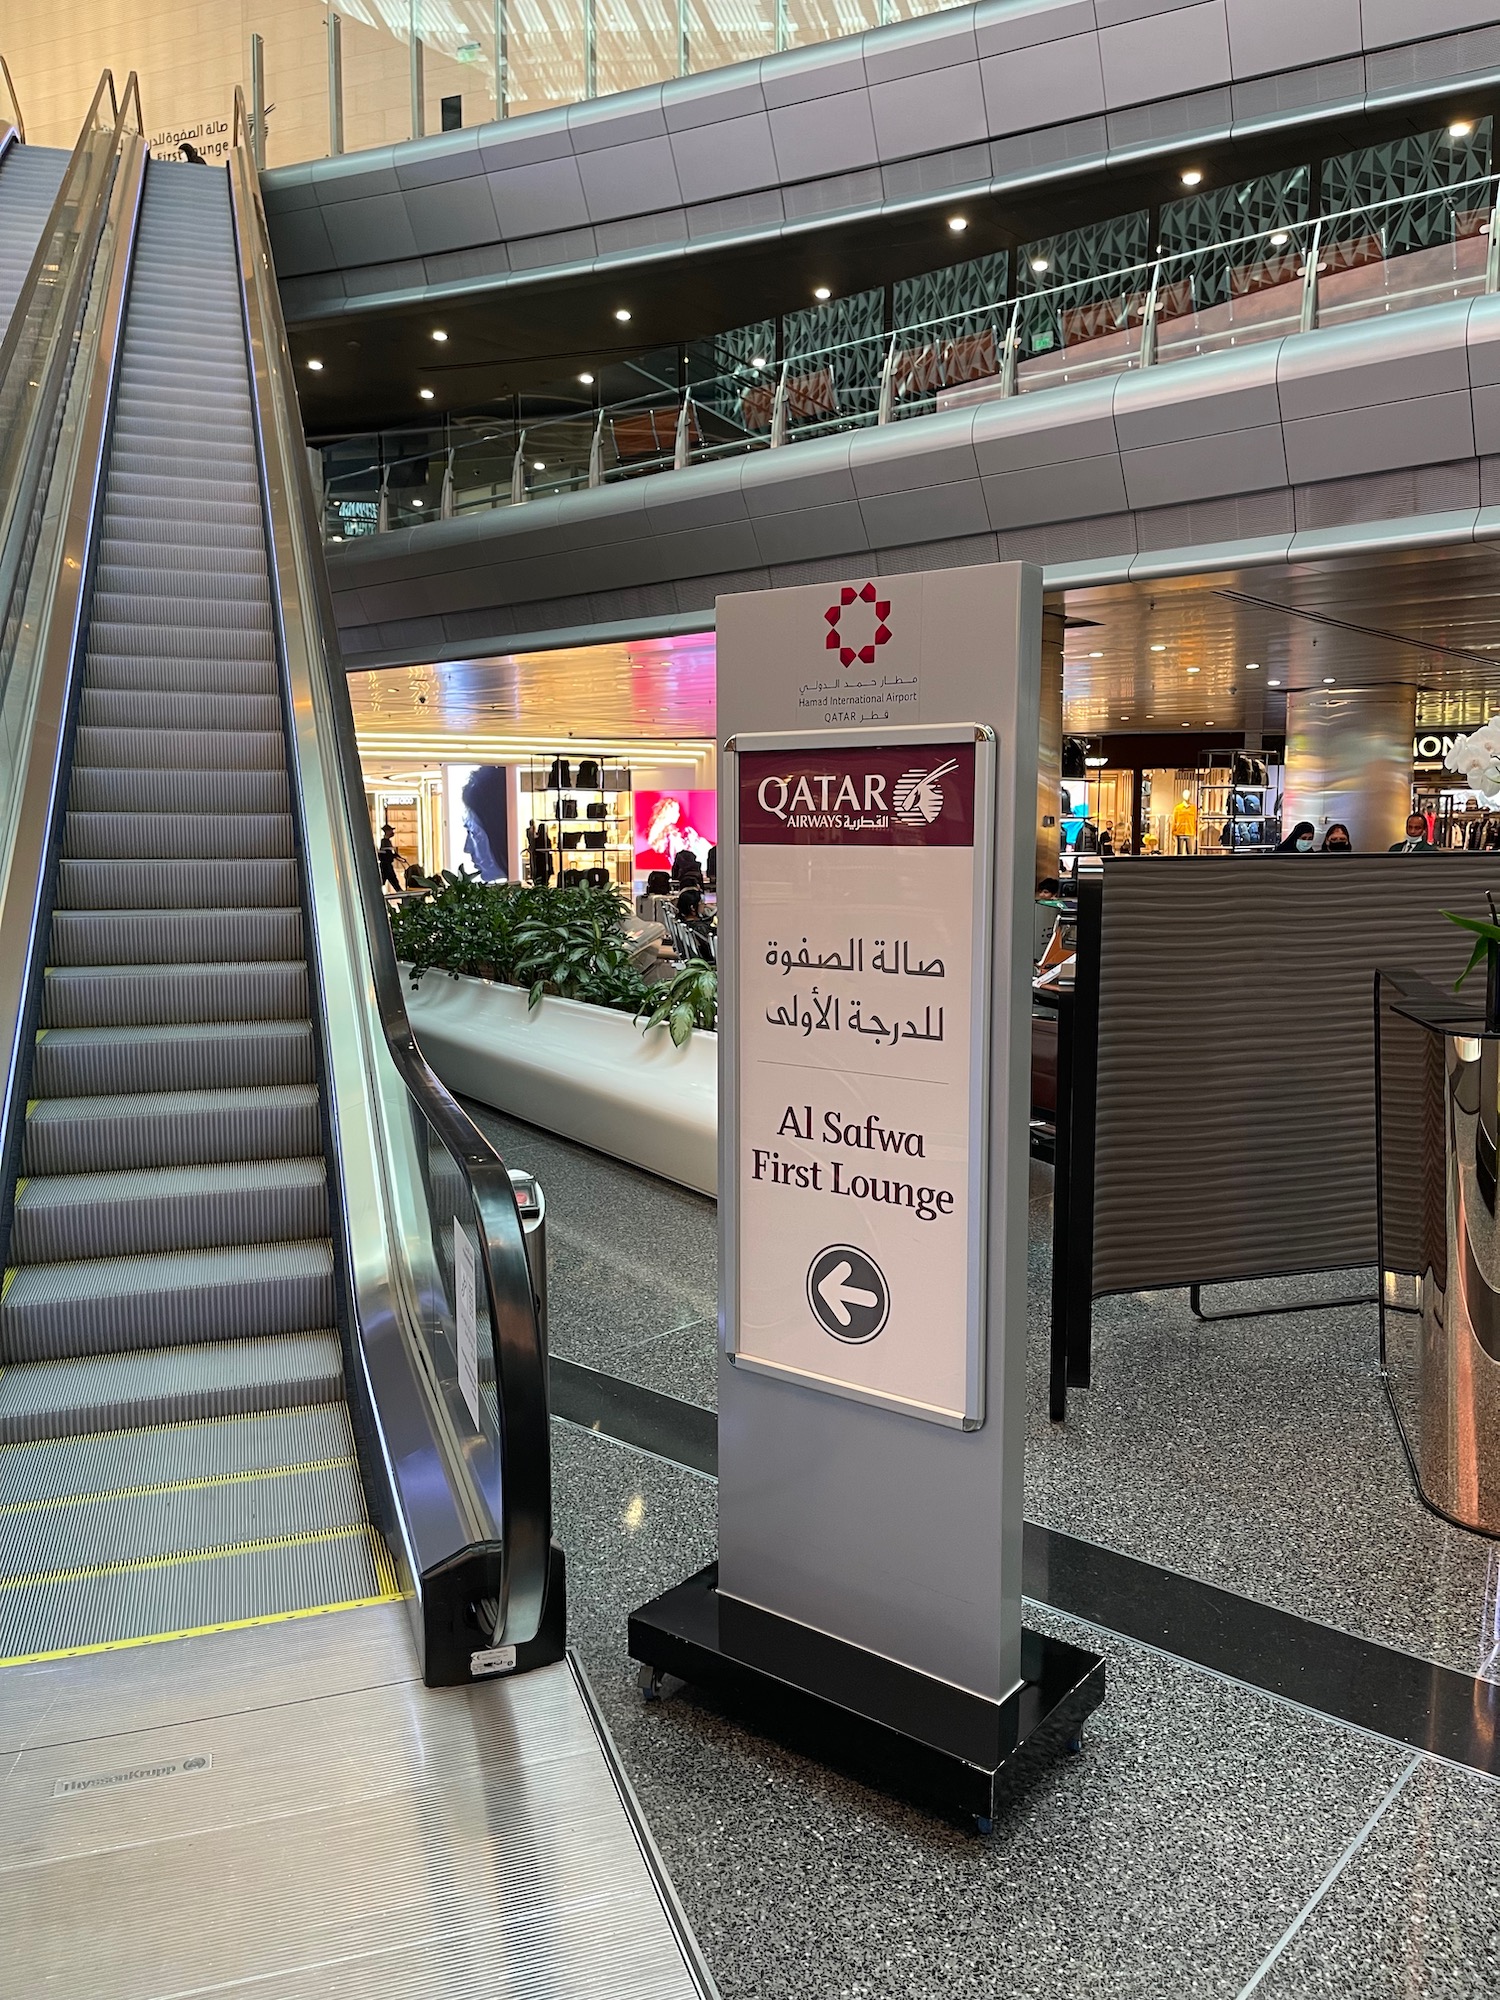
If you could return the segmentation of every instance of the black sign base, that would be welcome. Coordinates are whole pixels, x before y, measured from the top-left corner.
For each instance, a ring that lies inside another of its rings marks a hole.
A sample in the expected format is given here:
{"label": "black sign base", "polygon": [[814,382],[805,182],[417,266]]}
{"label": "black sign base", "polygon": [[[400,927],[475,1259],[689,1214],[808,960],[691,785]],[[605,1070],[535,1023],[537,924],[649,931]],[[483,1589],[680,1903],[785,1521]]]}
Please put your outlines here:
{"label": "black sign base", "polygon": [[805,1626],[719,1593],[714,1563],[634,1613],[629,1620],[629,1655],[642,1663],[642,1690],[651,1698],[670,1674],[710,1692],[753,1727],[874,1787],[947,1813],[972,1817],[986,1833],[1004,1802],[1043,1760],[1080,1746],[1083,1722],[1105,1697],[1105,1666],[1101,1657],[1028,1629],[1022,1631],[1022,1686],[997,1704]]}

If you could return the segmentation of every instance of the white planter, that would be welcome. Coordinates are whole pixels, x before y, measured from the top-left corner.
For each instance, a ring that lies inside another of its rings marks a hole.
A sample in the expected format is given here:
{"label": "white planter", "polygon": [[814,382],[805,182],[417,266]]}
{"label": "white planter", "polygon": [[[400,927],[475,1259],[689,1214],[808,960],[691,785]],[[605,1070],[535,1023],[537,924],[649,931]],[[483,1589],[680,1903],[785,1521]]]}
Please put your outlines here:
{"label": "white planter", "polygon": [[525,990],[430,969],[414,991],[403,967],[407,1010],[414,1032],[438,1076],[454,1091],[709,1195],[716,1194],[717,1106],[717,1036],[697,1031],[678,1049],[663,1026],[643,1029],[630,1015],[548,996],[529,1010]]}

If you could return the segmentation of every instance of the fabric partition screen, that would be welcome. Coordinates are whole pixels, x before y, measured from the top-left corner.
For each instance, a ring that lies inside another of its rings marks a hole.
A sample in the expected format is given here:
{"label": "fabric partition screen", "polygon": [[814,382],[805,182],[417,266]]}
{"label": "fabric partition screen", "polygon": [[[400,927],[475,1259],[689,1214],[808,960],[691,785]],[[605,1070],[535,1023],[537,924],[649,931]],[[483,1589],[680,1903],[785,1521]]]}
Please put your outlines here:
{"label": "fabric partition screen", "polygon": [[1098,1028],[1093,1154],[1092,1296],[1374,1264],[1376,1253],[1373,987],[1378,967],[1407,967],[1450,990],[1472,943],[1441,915],[1444,908],[1484,916],[1486,889],[1500,894],[1500,854],[1433,854],[1269,857],[1260,860],[1122,859],[1104,862],[1097,974]]}

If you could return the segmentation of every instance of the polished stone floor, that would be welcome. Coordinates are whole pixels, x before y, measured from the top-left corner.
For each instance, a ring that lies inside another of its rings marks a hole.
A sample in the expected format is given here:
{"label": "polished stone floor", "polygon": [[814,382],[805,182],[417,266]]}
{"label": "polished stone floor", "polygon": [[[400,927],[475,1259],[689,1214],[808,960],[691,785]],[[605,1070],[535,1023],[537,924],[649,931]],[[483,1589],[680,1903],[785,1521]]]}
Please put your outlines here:
{"label": "polished stone floor", "polygon": [[[1328,1999],[1471,2000],[1500,1991],[1500,1784],[1136,1641],[1028,1603],[1028,1621],[1106,1655],[1111,1685],[1080,1755],[1041,1773],[988,1839],[871,1793],[750,1733],[691,1690],[647,1707],[625,1650],[627,1613],[714,1556],[716,1495],[712,1477],[560,1420],[554,1426],[558,1525],[570,1552],[570,1628],[724,2000],[989,2000]],[[1030,1518],[1315,1619],[1475,1671],[1484,1659],[1495,1599],[1490,1545],[1434,1521],[1412,1496],[1374,1371],[1373,1324],[1358,1308],[1200,1327],[1177,1293],[1105,1302],[1097,1311],[1094,1389],[1074,1395],[1065,1428],[1044,1416],[1050,1175],[1037,1168],[1032,1187]],[[553,1350],[589,1368],[707,1408],[714,1404],[715,1205],[559,1140],[484,1114],[507,1159],[541,1175],[549,1202]]]}
{"label": "polished stone floor", "polygon": [[[1201,1325],[1182,1291],[1134,1295],[1097,1302],[1092,1389],[1072,1392],[1065,1426],[1047,1419],[1046,1378],[1050,1299],[1050,1169],[1032,1164],[1027,1518],[1441,1664],[1500,1679],[1500,1545],[1447,1525],[1416,1499],[1377,1373],[1375,1308],[1359,1306]],[[573,1360],[709,1408],[715,1403],[716,1211],[713,1202],[559,1139],[474,1108],[512,1162],[538,1172],[548,1195],[553,1350]],[[1297,1282],[1296,1295],[1344,1296],[1368,1273]],[[1210,1303],[1222,1310],[1249,1295],[1224,1289]],[[1260,1286],[1254,1299],[1270,1303],[1279,1288]]]}
{"label": "polished stone floor", "polygon": [[1087,1728],[1084,1752],[1043,1772],[989,1838],[878,1796],[745,1731],[690,1690],[646,1706],[624,1648],[628,1611],[712,1558],[715,1529],[713,1481],[560,1421],[554,1426],[558,1527],[570,1550],[570,1628],[697,1937],[726,2000],[1186,2000],[1371,1995],[1473,2000],[1500,1987],[1500,1902],[1492,1880],[1500,1849],[1500,1785],[1033,1605],[1028,1620],[1107,1656],[1110,1692]]}

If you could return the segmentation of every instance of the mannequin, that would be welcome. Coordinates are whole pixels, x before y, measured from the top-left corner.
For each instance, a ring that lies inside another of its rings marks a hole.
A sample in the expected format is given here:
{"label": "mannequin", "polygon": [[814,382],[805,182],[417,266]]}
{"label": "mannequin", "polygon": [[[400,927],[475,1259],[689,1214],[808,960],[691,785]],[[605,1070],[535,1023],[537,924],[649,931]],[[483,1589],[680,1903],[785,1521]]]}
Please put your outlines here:
{"label": "mannequin", "polygon": [[1174,840],[1174,850],[1178,855],[1195,853],[1198,824],[1197,810],[1189,791],[1184,790],[1172,811],[1171,829]]}

